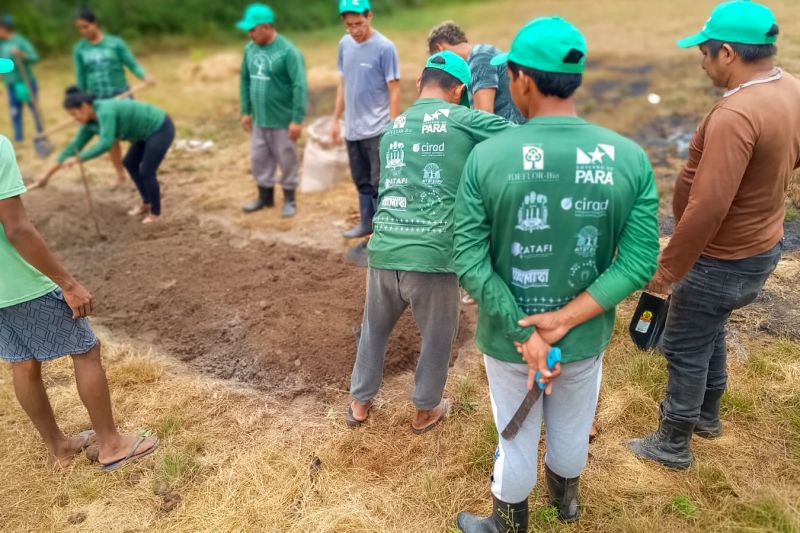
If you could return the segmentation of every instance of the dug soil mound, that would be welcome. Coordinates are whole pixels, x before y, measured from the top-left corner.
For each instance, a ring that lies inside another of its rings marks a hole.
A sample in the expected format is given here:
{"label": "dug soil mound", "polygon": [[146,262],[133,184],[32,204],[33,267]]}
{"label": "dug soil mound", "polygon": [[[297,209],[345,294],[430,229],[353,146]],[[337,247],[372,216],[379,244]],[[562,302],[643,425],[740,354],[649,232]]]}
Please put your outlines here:
{"label": "dug soil mound", "polygon": [[[99,241],[89,218],[80,218],[84,200],[77,189],[61,189],[27,194],[26,204],[36,225],[67,265],[93,293],[97,302],[95,323],[108,327],[112,332],[155,347],[215,376],[244,382],[280,393],[295,394],[324,388],[347,389],[355,353],[356,341],[364,303],[365,271],[343,263],[339,255],[330,252],[247,239],[190,215],[180,215],[154,227],[144,227],[124,215],[124,205],[102,200],[96,206],[107,241]],[[386,375],[396,374],[415,367],[420,337],[408,312],[397,326],[386,358]],[[464,316],[457,347],[468,341],[472,330],[470,317]]]}

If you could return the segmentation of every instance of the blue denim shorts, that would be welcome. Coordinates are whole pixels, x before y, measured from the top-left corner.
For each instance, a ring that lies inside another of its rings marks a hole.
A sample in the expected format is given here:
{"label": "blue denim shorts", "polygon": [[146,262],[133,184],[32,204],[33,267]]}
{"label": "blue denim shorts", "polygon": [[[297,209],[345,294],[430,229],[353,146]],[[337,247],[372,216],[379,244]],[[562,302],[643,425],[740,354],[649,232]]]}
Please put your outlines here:
{"label": "blue denim shorts", "polygon": [[63,356],[82,354],[92,349],[97,343],[97,339],[86,318],[73,320],[71,310],[64,300],[61,289],[56,289],[50,293],[30,301],[0,309],[0,360],[13,363],[35,359],[40,362],[49,361]]}

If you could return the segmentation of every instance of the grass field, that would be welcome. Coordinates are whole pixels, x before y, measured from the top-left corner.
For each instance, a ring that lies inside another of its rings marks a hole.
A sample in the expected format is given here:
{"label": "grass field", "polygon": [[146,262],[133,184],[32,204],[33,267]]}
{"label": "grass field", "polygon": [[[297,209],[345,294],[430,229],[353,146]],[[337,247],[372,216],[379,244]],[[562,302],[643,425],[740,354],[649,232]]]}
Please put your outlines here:
{"label": "grass field", "polygon": [[[83,457],[63,472],[46,464],[45,451],[14,398],[8,369],[0,373],[0,531],[146,531],[429,532],[452,531],[458,510],[489,511],[488,477],[496,439],[479,355],[471,343],[462,349],[446,389],[456,406],[449,422],[421,438],[410,433],[409,373],[386,380],[370,422],[362,430],[348,430],[343,423],[347,392],[330,389],[287,398],[199,373],[159,346],[105,327],[101,315],[95,322],[105,347],[105,359],[118,418],[124,429],[151,428],[164,441],[157,455],[114,474],[103,474]],[[800,532],[800,344],[795,320],[799,305],[800,253],[787,255],[767,287],[778,303],[758,306],[735,316],[731,341],[730,388],[723,400],[724,437],[715,441],[694,440],[696,462],[687,472],[674,472],[636,460],[625,448],[626,440],[652,430],[667,376],[662,358],[634,350],[625,333],[633,302],[620,306],[616,335],[607,353],[598,419],[602,430],[591,448],[582,488],[585,512],[578,526],[557,523],[540,487],[531,497],[533,531],[658,532],[691,531]],[[474,42],[491,42],[506,48],[520,24],[537,15],[561,13],[587,33],[591,65],[579,97],[581,108],[590,119],[631,134],[656,120],[675,116],[696,122],[717,97],[699,67],[699,52],[677,50],[673,40],[700,28],[715,2],[704,0],[640,1],[542,0],[501,1],[402,12],[385,21],[378,13],[376,25],[399,45],[406,103],[413,99],[411,88],[425,54],[424,36],[433,24],[450,17],[463,25]],[[193,213],[223,228],[221,240],[277,239],[298,246],[340,250],[345,246],[337,235],[356,204],[352,186],[344,182],[325,195],[301,195],[299,217],[288,223],[270,212],[245,218],[237,208],[252,192],[247,163],[248,140],[238,129],[237,80],[224,70],[238,50],[201,43],[190,48],[138,49],[143,64],[157,76],[159,85],[140,96],[167,109],[177,122],[179,137],[214,139],[217,148],[205,155],[172,155],[163,168],[168,217]],[[306,53],[315,115],[331,110],[331,86],[335,81],[335,44],[342,32],[334,29],[292,36]],[[47,366],[46,379],[55,409],[66,431],[83,430],[89,422],[76,393],[68,360]],[[788,71],[800,72],[800,2],[770,1],[781,23],[780,62]],[[51,124],[61,119],[60,94],[72,75],[67,56],[48,60],[39,69],[44,109]],[[107,192],[112,173],[105,158],[89,165],[101,206],[134,199],[132,192]],[[47,194],[72,198],[80,185],[77,177],[67,172],[44,193],[29,194],[24,201],[35,208]],[[669,155],[656,168],[666,214],[678,159]],[[56,249],[79,277],[92,261],[91,251],[78,257],[66,246]],[[18,146],[19,161],[26,177],[42,168],[27,144]],[[648,91],[663,96],[658,107],[646,102]],[[206,65],[212,72],[199,77],[191,65]],[[83,224],[78,206],[67,223]],[[1,114],[0,131],[8,132],[7,114]],[[647,82],[644,93],[630,89],[639,81]],[[53,138],[63,143],[68,132]]]}

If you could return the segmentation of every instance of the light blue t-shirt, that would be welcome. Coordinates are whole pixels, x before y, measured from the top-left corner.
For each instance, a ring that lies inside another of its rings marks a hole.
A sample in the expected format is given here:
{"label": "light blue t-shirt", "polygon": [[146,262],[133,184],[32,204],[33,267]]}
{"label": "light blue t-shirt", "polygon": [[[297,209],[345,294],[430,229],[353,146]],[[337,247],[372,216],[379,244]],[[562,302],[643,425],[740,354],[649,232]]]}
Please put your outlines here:
{"label": "light blue t-shirt", "polygon": [[497,48],[488,44],[479,44],[473,46],[467,61],[471,71],[472,77],[469,89],[469,98],[472,106],[474,94],[478,91],[484,89],[496,89],[493,113],[517,124],[525,124],[528,120],[519,110],[514,103],[510,93],[508,72],[505,64],[497,66],[491,65],[491,60],[502,52]]}
{"label": "light blue t-shirt", "polygon": [[389,121],[390,103],[387,83],[400,78],[398,53],[395,44],[375,30],[373,34],[366,42],[358,43],[348,34],[340,40],[338,51],[338,69],[344,80],[346,139],[352,141],[362,140],[378,136],[383,132]]}

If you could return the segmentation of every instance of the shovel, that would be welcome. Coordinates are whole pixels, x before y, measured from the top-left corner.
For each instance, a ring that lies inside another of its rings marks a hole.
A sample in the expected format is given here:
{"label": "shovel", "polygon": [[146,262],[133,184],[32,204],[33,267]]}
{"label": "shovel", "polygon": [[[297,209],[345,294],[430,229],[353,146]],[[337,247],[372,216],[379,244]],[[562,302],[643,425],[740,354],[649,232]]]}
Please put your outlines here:
{"label": "shovel", "polygon": [[90,215],[93,221],[97,235],[103,241],[107,240],[107,237],[102,233],[97,216],[94,210],[94,206],[89,185],[84,166],[81,161],[78,164],[84,188]]}
{"label": "shovel", "polygon": [[[74,119],[70,118],[61,122],[44,132],[37,135],[33,140],[35,153],[41,158],[45,159],[51,155],[55,149],[53,145],[47,137],[74,124]],[[122,99],[131,96],[135,93],[150,85],[149,83],[144,83],[114,97],[112,99]]]}

